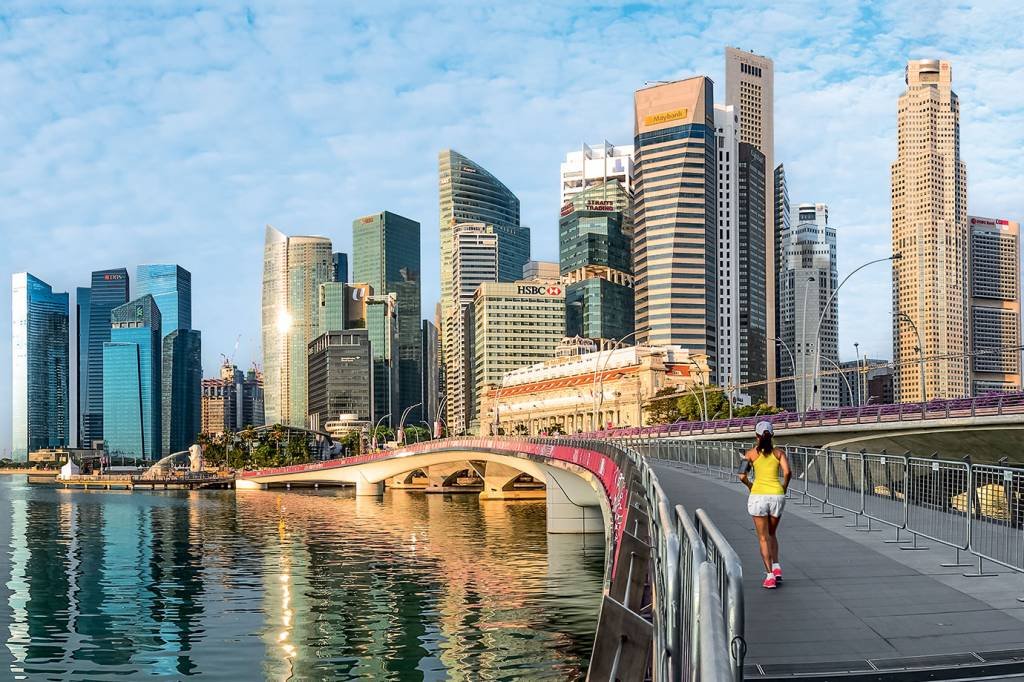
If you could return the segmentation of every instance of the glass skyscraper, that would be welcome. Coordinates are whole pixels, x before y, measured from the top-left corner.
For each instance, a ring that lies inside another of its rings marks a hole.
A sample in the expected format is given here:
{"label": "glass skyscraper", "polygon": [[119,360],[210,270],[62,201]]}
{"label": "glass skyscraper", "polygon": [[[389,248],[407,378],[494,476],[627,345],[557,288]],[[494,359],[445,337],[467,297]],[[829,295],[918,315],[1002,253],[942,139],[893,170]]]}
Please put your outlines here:
{"label": "glass skyscraper", "polygon": [[[398,413],[390,416],[391,423],[397,425],[405,408],[412,408],[406,422],[413,423],[420,421],[420,409],[416,405],[421,402],[422,357],[421,344],[420,226],[418,222],[387,211],[377,213],[353,221],[353,277],[356,282],[369,284],[377,297],[395,293],[398,331],[398,401],[388,400],[382,394],[375,409],[378,418],[389,411],[383,407],[385,402],[395,405]],[[368,330],[376,367],[375,385],[379,394],[387,388],[386,368],[380,366],[385,358],[386,312],[368,316]]]}
{"label": "glass skyscraper", "polygon": [[161,346],[162,336],[161,313],[153,297],[146,295],[114,309],[111,313],[111,340],[103,344],[103,366],[104,436],[108,453],[116,456],[155,459],[160,455],[162,441],[161,434],[162,419],[161,406]]}
{"label": "glass skyscraper", "polygon": [[187,449],[193,443],[200,430],[202,369],[201,362],[201,334],[191,328],[191,273],[177,264],[148,264],[138,266],[136,274],[137,293],[139,297],[151,294],[161,313],[163,339],[161,353],[161,432],[162,436],[161,453],[165,455]]}
{"label": "glass skyscraper", "polygon": [[331,281],[343,283],[348,282],[348,254],[341,252],[334,252],[332,256],[333,277]]}
{"label": "glass skyscraper", "polygon": [[91,289],[87,287],[76,287],[76,354],[78,359],[77,366],[77,433],[78,447],[85,447],[84,442],[86,430],[86,412],[84,408],[88,398],[88,331],[90,326],[91,300]]}
{"label": "glass skyscraper", "polygon": [[[129,292],[129,278],[126,268],[117,268],[92,272],[88,300],[88,314],[79,319],[88,319],[78,330],[80,355],[83,347],[87,361],[85,371],[79,369],[80,382],[85,377],[85,387],[79,386],[80,400],[78,405],[80,429],[79,440],[81,447],[92,448],[94,442],[102,441],[104,425],[103,344],[111,339],[111,310],[128,302]],[[83,289],[79,289],[80,296]]]}
{"label": "glass skyscraper", "polygon": [[69,298],[67,293],[54,293],[50,285],[25,272],[12,275],[12,406],[12,456],[15,461],[26,461],[29,452],[42,448],[69,446]]}

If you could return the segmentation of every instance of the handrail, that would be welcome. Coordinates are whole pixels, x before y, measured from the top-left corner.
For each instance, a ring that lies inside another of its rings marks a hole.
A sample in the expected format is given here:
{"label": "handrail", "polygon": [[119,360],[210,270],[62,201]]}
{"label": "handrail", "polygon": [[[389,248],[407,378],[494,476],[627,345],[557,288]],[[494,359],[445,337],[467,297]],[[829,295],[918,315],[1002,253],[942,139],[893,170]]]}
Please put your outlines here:
{"label": "handrail", "polygon": [[701,625],[699,634],[700,658],[700,681],[729,682],[735,679],[729,665],[730,649],[726,640],[721,599],[719,593],[718,577],[714,566],[707,561],[699,566],[699,581],[700,591],[703,596],[699,608],[699,620]]}

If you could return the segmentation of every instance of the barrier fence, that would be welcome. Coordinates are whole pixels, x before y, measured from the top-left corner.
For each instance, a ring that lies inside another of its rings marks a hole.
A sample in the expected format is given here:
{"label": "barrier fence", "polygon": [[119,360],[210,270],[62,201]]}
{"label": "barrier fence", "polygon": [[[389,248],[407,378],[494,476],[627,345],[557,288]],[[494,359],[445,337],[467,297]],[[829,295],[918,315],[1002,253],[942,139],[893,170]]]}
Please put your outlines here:
{"label": "barrier fence", "polygon": [[[822,514],[834,514],[837,509],[854,516],[854,525],[865,531],[873,530],[872,521],[897,531],[893,542],[908,550],[927,548],[918,544],[919,538],[951,548],[957,552],[957,562],[945,565],[958,566],[960,552],[965,552],[977,559],[977,571],[963,575],[984,576],[984,560],[1024,573],[1024,467],[971,463],[969,456],[960,461],[910,456],[785,446],[792,476],[788,495],[801,497],[804,503],[820,505]],[[749,443],[661,439],[655,440],[629,439],[630,447],[641,454],[694,471],[724,478],[735,478],[738,465]],[[901,539],[901,533],[909,533],[912,539]]]}

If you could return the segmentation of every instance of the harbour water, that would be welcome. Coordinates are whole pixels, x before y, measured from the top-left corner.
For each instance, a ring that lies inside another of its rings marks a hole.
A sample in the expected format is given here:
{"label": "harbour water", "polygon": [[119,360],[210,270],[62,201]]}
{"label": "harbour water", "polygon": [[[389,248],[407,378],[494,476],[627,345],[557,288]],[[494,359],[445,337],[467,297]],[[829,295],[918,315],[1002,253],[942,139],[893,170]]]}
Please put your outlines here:
{"label": "harbour water", "polygon": [[110,492],[61,490],[27,484],[23,476],[0,477],[0,608],[0,679],[133,679],[154,675],[242,680],[453,680],[584,679],[599,607],[604,550],[599,536],[547,535],[544,502],[481,502],[473,495],[439,496],[390,491],[381,499],[354,496],[351,490]]}

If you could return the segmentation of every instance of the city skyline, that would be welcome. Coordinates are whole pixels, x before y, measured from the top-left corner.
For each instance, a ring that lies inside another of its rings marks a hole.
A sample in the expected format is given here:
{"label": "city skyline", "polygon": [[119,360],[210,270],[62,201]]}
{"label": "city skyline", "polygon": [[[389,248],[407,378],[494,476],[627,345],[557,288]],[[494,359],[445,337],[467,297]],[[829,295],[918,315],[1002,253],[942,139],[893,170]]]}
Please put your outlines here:
{"label": "city skyline", "polygon": [[[243,102],[266,93],[251,71],[251,41],[260,41],[284,61],[267,79],[281,87],[300,57],[266,37],[284,19],[258,13],[203,21],[153,17],[145,34],[155,54],[139,64],[147,82],[166,72],[172,80],[132,126],[117,107],[136,104],[140,95],[131,79],[113,82],[113,109],[100,106],[91,85],[61,108],[52,106],[80,51],[131,50],[127,36],[113,36],[111,48],[91,48],[85,23],[104,19],[103,13],[54,19],[48,27],[78,32],[67,52],[48,53],[47,80],[34,94],[13,74],[12,92],[26,104],[6,119],[5,157],[18,160],[5,168],[0,190],[15,209],[0,220],[0,233],[15,235],[1,259],[7,272],[30,271],[63,292],[88,284],[91,270],[150,262],[176,262],[195,274],[195,317],[204,331],[204,376],[215,376],[220,353],[228,353],[241,333],[237,363],[244,367],[259,357],[259,288],[263,225],[271,222],[290,234],[319,234],[331,239],[336,250],[351,253],[349,221],[384,207],[431,227],[437,204],[436,153],[447,146],[459,150],[499,176],[521,200],[522,224],[532,227],[533,259],[556,258],[559,197],[554,185],[563,156],[587,140],[607,139],[615,145],[631,144],[630,98],[644,81],[710,75],[716,86],[716,102],[723,102],[725,45],[733,44],[771,57],[775,64],[775,160],[785,162],[792,204],[825,201],[839,226],[839,276],[862,262],[888,253],[888,166],[895,153],[895,111],[907,59],[942,58],[953,62],[961,103],[961,152],[969,167],[969,212],[1018,220],[1024,212],[1019,191],[1024,167],[1012,154],[1024,134],[1021,99],[1001,58],[999,31],[1020,9],[993,4],[943,28],[936,22],[921,35],[911,15],[876,13],[877,37],[855,36],[851,25],[861,17],[829,6],[799,17],[783,6],[767,16],[753,11],[731,24],[722,16],[679,33],[697,49],[682,51],[652,28],[664,22],[677,29],[684,16],[671,10],[578,12],[554,7],[542,23],[558,24],[580,13],[573,35],[537,32],[529,19],[513,22],[499,10],[482,24],[486,33],[506,32],[482,59],[499,78],[484,78],[485,67],[456,61],[431,70],[417,65],[407,76],[391,57],[368,80],[332,85],[333,60],[286,88],[293,102],[241,121],[271,142],[255,156],[244,157],[245,135],[232,131]],[[890,357],[888,312],[875,311],[871,301],[888,299],[888,277],[852,278],[840,302],[842,358],[851,358],[853,340],[872,356]],[[368,126],[377,116],[341,117],[330,102],[379,85],[400,109],[403,98],[412,98],[413,116],[387,111],[400,137],[380,146]],[[531,50],[511,51],[500,65],[492,52],[518,36],[536,47],[579,53],[617,68],[547,76],[521,69]],[[625,66],[587,49],[588,32],[605,25],[652,46],[652,58]],[[423,311],[430,311],[439,291],[437,233],[423,229]],[[444,90],[470,82],[463,97],[478,99],[453,125],[449,105],[442,112],[422,98],[433,88]],[[203,71],[204,43],[226,46],[223,68]],[[10,394],[0,390],[0,443],[10,443]],[[224,109],[204,110],[203,88],[223,88]],[[369,171],[348,172],[366,162],[363,144],[381,147]],[[410,23],[394,26],[402,50],[411,49]],[[220,82],[230,70],[238,70],[245,93]],[[844,39],[859,46],[848,60],[833,56]],[[15,15],[6,30],[28,39]],[[963,33],[983,34],[989,42],[976,47]],[[0,382],[10,387],[10,361],[4,361]],[[822,38],[820,49],[801,47],[808,36]],[[0,61],[20,61],[17,43]],[[384,59],[379,41],[366,57]],[[10,358],[9,339],[1,340],[0,355]],[[163,130],[151,147],[139,141]],[[185,93],[179,105],[169,101],[179,88]],[[85,63],[87,72],[115,68]],[[805,130],[825,131],[809,142]],[[346,57],[349,45],[330,47]],[[839,162],[857,155],[856,165]],[[299,135],[295,127],[314,122]]]}

